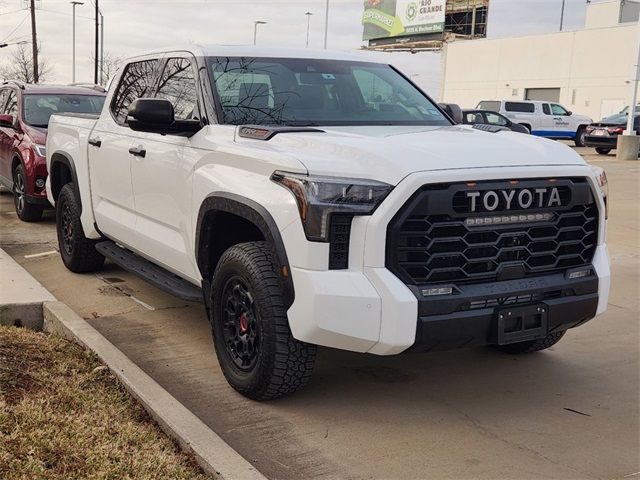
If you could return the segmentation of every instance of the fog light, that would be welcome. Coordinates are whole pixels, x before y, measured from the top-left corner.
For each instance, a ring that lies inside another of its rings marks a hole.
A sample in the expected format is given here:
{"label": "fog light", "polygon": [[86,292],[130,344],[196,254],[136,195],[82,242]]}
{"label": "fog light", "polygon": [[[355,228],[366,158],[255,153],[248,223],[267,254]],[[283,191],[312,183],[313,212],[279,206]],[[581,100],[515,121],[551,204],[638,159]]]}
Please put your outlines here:
{"label": "fog light", "polygon": [[585,270],[580,270],[569,272],[568,277],[570,279],[582,278],[585,277],[590,276],[591,273],[591,269],[583,269]]}
{"label": "fog light", "polygon": [[438,288],[431,288],[423,289],[422,292],[423,296],[449,295],[453,293],[453,291],[452,287],[440,287]]}
{"label": "fog light", "polygon": [[41,188],[45,186],[45,179],[41,178],[37,178],[35,183],[36,187]]}

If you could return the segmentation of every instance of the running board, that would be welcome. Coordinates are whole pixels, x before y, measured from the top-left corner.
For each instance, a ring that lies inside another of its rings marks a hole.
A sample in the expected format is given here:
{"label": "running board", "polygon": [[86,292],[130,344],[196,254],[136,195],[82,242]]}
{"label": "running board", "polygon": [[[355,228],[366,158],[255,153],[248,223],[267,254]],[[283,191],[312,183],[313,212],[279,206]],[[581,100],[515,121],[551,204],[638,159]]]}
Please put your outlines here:
{"label": "running board", "polygon": [[144,280],[162,290],[186,301],[203,303],[203,297],[201,289],[161,267],[141,257],[130,251],[120,247],[111,241],[102,241],[95,245],[96,250],[110,260],[120,267],[140,277]]}

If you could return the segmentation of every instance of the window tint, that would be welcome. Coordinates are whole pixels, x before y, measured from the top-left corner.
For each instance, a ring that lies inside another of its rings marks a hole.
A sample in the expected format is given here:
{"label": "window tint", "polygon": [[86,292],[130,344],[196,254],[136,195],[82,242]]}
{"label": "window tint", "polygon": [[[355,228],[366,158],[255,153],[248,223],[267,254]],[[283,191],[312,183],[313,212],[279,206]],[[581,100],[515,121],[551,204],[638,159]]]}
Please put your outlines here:
{"label": "window tint", "polygon": [[111,106],[111,110],[117,122],[124,125],[129,107],[135,100],[139,98],[152,96],[152,90],[154,82],[154,72],[157,64],[157,60],[147,60],[138,62],[131,63],[126,66],[113,98]]}
{"label": "window tint", "polygon": [[448,121],[430,100],[388,65],[365,62],[337,61],[320,59],[272,58],[212,58],[210,62],[215,86],[224,114],[224,122],[230,124],[299,125],[449,125]]}
{"label": "window tint", "polygon": [[105,100],[105,96],[91,95],[86,95],[52,94],[46,95],[26,94],[23,98],[24,121],[29,125],[47,128],[50,117],[54,114],[65,113],[75,113],[96,114],[100,113]]}
{"label": "window tint", "polygon": [[542,109],[544,114],[550,115],[551,113],[548,103],[547,105],[546,103],[542,105]]}
{"label": "window tint", "polygon": [[485,113],[486,117],[488,123],[492,125],[506,126],[508,122],[505,118],[500,115],[492,113]]}
{"label": "window tint", "polygon": [[4,109],[7,98],[8,90],[4,89],[6,90],[0,90],[0,114],[5,114],[5,110]]}
{"label": "window tint", "polygon": [[482,101],[478,104],[477,109],[487,110],[497,112],[501,111],[500,110],[500,102],[498,101]]}
{"label": "window tint", "polygon": [[564,116],[568,115],[568,111],[563,107],[561,105],[555,104],[551,104],[551,110],[553,115],[559,115]]}
{"label": "window tint", "polygon": [[156,97],[168,100],[173,104],[176,120],[194,119],[199,117],[197,106],[196,83],[191,63],[187,59],[181,58],[171,58],[167,62],[159,81]]}
{"label": "window tint", "polygon": [[505,110],[509,112],[517,112],[530,113],[534,113],[535,109],[535,105],[533,103],[519,102],[505,102]]}
{"label": "window tint", "polygon": [[4,109],[5,114],[11,115],[16,119],[18,115],[18,99],[17,95],[13,90],[9,90],[6,103]]}

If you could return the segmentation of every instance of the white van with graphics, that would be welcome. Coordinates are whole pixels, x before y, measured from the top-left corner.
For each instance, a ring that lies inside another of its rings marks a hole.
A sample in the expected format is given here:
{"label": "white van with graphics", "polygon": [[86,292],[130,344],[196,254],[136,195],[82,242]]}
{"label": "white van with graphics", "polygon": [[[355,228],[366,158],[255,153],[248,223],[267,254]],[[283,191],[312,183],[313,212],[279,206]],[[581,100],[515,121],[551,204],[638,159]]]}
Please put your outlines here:
{"label": "white van with graphics", "polygon": [[479,101],[477,108],[479,109],[495,111],[507,117],[516,123],[523,125],[534,135],[552,139],[574,139],[576,146],[583,147],[586,128],[592,122],[591,118],[581,115],[576,115],[559,104],[550,102],[521,100],[516,101],[504,100],[496,100],[494,101]]}

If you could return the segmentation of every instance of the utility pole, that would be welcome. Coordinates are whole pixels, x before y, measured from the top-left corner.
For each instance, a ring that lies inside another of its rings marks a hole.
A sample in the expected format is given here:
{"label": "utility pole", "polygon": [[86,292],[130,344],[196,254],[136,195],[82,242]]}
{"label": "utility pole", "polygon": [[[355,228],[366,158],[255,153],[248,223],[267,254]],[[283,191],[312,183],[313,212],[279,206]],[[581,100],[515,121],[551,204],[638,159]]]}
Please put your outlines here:
{"label": "utility pole", "polygon": [[306,40],[306,48],[310,47],[309,46],[309,38],[310,22],[310,18],[313,14],[314,13],[308,11],[304,14],[307,16],[307,21]]}
{"label": "utility pole", "polygon": [[76,83],[76,8],[78,5],[82,5],[85,3],[78,1],[71,1],[73,13],[73,18],[72,22],[73,24],[72,47],[72,83]]}
{"label": "utility pole", "polygon": [[95,40],[94,63],[94,83],[98,84],[98,74],[99,52],[99,17],[98,19],[99,13],[99,0],[95,0]]}
{"label": "utility pole", "polygon": [[565,6],[565,0],[562,0],[562,5],[560,21],[560,31],[564,30],[563,29],[563,25]]}
{"label": "utility pole", "polygon": [[33,81],[37,84],[39,80],[38,63],[38,49],[36,28],[35,5],[35,0],[30,0],[31,25],[32,29],[32,51],[33,73]]}
{"label": "utility pole", "polygon": [[329,0],[326,0],[325,17],[325,22],[324,43],[324,49],[327,49],[327,41],[328,31],[329,11]]}

